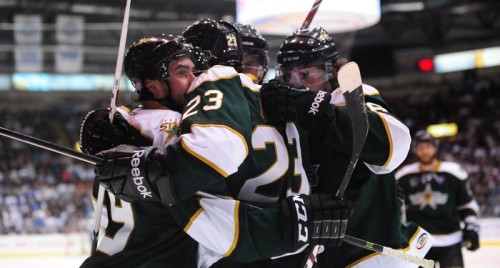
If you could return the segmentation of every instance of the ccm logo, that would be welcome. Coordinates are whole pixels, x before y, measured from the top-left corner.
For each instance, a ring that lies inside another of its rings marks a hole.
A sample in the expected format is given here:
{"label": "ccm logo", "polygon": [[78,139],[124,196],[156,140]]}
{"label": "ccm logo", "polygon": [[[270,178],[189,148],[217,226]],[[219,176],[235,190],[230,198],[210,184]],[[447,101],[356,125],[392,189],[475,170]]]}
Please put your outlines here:
{"label": "ccm logo", "polygon": [[417,245],[416,246],[418,250],[422,249],[426,244],[428,240],[428,235],[426,233],[422,233],[424,234],[421,234],[417,241]]}
{"label": "ccm logo", "polygon": [[295,61],[299,59],[299,56],[295,56],[291,57],[287,57],[283,58],[283,61],[286,62]]}
{"label": "ccm logo", "polygon": [[131,171],[132,179],[137,189],[140,194],[144,199],[149,198],[153,198],[152,195],[151,191],[144,185],[144,178],[139,167],[141,163],[141,158],[146,150],[142,150],[140,151],[134,151],[134,153],[132,156],[130,164],[131,164]]}
{"label": "ccm logo", "polygon": [[293,196],[292,199],[294,202],[295,207],[297,215],[298,223],[298,240],[302,242],[307,243],[308,241],[308,229],[306,225],[308,220],[307,213],[304,201],[301,197],[297,195],[298,196]]}

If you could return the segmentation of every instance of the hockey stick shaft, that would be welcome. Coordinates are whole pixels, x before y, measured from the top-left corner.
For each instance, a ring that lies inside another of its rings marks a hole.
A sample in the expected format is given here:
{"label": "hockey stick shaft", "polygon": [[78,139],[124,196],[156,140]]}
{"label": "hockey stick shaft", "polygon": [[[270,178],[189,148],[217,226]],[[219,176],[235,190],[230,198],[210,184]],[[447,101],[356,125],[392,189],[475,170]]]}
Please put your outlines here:
{"label": "hockey stick shaft", "polygon": [[[116,112],[117,100],[119,92],[121,76],[123,65],[123,61],[128,30],[129,15],[130,11],[131,0],[127,0],[124,15],[120,37],[119,46],[116,64],[114,81],[114,85],[111,98],[110,103],[109,119],[112,124],[114,116]],[[95,214],[95,220],[94,225],[92,246],[91,251],[93,255],[96,252],[100,225],[103,202],[104,198],[105,190],[103,186],[99,185],[98,190],[98,195],[96,203]]]}
{"label": "hockey stick shaft", "polygon": [[350,62],[340,68],[338,75],[338,81],[343,95],[345,99],[350,120],[353,138],[352,143],[351,159],[345,172],[340,185],[335,195],[335,197],[342,199],[353,172],[356,166],[364,145],[368,132],[369,126],[365,102],[363,93],[361,76],[358,65],[354,62]]}
{"label": "hockey stick shaft", "polygon": [[[361,77],[358,65],[354,62],[349,62],[340,68],[338,75],[338,79],[342,93],[345,99],[352,129],[352,133],[353,137],[352,142],[352,149],[350,161],[342,179],[339,187],[335,195],[336,198],[343,199],[343,196],[348,183],[360,156],[368,131],[368,122],[366,108],[363,94]],[[319,250],[319,246],[314,246],[307,259],[304,268],[311,268],[316,260]]]}
{"label": "hockey stick shaft", "polygon": [[411,255],[399,250],[397,250],[357,238],[347,235],[345,235],[344,241],[352,245],[369,250],[380,253],[384,255],[390,256],[404,261],[416,264],[425,268],[430,268],[434,267],[434,261]]}
{"label": "hockey stick shaft", "polygon": [[49,142],[26,135],[1,127],[0,128],[0,135],[19,141],[38,147],[44,149],[77,159],[91,164],[99,163],[96,161],[102,161],[100,158],[93,156],[81,153],[68,148],[57,145]]}
{"label": "hockey stick shaft", "polygon": [[314,18],[322,1],[323,0],[315,0],[311,9],[309,12],[300,28],[301,30],[303,29],[307,29]]}
{"label": "hockey stick shaft", "polygon": [[115,70],[114,83],[110,104],[110,110],[109,117],[111,124],[113,121],[113,117],[116,112],[117,99],[119,92],[121,76],[122,72],[124,55],[125,51],[125,45],[127,37],[130,10],[131,0],[127,0],[124,15],[121,31],[117,58]]}

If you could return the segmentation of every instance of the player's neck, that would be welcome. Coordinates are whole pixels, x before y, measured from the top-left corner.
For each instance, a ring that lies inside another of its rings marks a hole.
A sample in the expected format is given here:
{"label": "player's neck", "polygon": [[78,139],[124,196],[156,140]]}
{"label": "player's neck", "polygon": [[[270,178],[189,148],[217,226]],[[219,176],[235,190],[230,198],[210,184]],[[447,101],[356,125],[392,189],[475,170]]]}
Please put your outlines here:
{"label": "player's neck", "polygon": [[433,172],[437,171],[441,162],[438,159],[434,158],[433,160],[426,163],[422,162],[420,162],[420,167],[419,165],[420,171],[425,172]]}

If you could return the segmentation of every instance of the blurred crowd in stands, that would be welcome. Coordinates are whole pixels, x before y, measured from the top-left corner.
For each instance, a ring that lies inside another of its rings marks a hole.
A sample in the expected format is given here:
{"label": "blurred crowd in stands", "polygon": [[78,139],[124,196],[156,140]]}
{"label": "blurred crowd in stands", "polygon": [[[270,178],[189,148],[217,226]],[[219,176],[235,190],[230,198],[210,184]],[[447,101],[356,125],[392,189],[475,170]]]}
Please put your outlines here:
{"label": "blurred crowd in stands", "polygon": [[[463,84],[447,86],[446,90],[428,94],[424,91],[414,92],[403,97],[391,98],[389,102],[398,116],[410,129],[412,134],[419,130],[424,129],[430,124],[447,123],[458,123],[458,133],[455,137],[439,139],[439,154],[443,159],[458,162],[466,169],[469,175],[471,189],[480,207],[480,217],[500,217],[500,108],[500,77],[478,80],[474,78],[470,80],[465,80]],[[410,154],[407,161],[416,160],[410,158],[414,154]]]}
{"label": "blurred crowd in stands", "polygon": [[[21,233],[70,232],[90,231],[93,226],[93,210],[90,194],[94,177],[92,165],[9,139],[0,136],[0,234]],[[410,87],[405,94],[390,95],[380,89],[398,116],[410,129],[412,134],[430,124],[457,122],[459,129],[457,137],[440,140],[440,151],[444,159],[456,161],[464,165],[470,176],[471,188],[481,208],[480,217],[500,217],[500,108],[500,80],[475,80],[458,85],[446,86],[444,90],[426,92],[425,90],[412,91]],[[39,111],[27,111],[21,108],[5,108],[0,99],[0,126],[73,149],[78,137],[79,125],[84,116],[90,109],[108,107],[106,102],[83,105],[79,101],[67,102]]]}

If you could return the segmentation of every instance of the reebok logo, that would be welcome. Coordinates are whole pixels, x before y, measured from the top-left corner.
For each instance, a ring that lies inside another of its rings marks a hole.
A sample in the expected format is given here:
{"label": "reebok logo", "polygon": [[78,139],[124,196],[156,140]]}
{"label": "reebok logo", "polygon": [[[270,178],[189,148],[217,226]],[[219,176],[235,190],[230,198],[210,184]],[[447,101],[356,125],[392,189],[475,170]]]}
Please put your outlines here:
{"label": "reebok logo", "polygon": [[307,243],[308,241],[308,229],[306,225],[308,220],[307,213],[304,201],[300,196],[297,195],[292,197],[292,199],[294,203],[297,215],[298,231],[298,240],[301,242]]}
{"label": "reebok logo", "polygon": [[308,112],[309,114],[312,113],[313,115],[317,115],[315,114],[320,111],[318,109],[320,106],[321,102],[323,102],[324,101],[326,92],[324,91],[318,91],[318,92],[315,98],[314,99],[313,103],[312,103]]}
{"label": "reebok logo", "polygon": [[132,179],[137,189],[140,194],[144,199],[149,198],[153,198],[152,195],[151,191],[145,186],[143,181],[145,179],[141,173],[141,169],[139,167],[141,164],[141,158],[145,152],[145,150],[141,150],[139,151],[134,151],[134,154],[132,155],[130,165],[131,163],[131,171]]}

